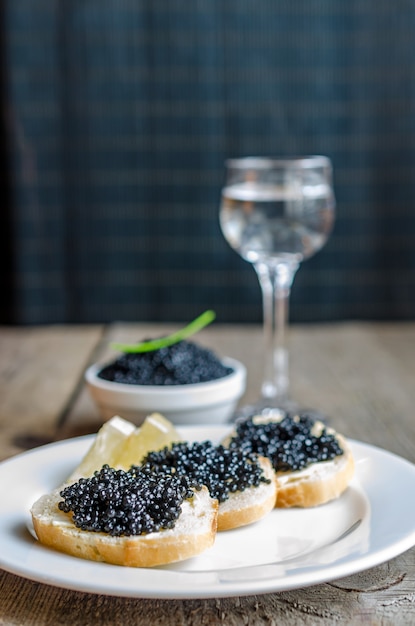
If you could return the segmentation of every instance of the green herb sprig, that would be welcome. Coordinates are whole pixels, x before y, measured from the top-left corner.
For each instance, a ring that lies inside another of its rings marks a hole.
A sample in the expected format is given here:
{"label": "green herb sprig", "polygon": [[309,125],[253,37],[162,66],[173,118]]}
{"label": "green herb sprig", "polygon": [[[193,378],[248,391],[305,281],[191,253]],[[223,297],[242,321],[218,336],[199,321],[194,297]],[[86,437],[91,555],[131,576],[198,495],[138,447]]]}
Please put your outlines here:
{"label": "green herb sprig", "polygon": [[133,344],[116,343],[112,343],[111,347],[116,350],[126,353],[141,353],[153,351],[170,346],[183,340],[193,335],[212,322],[216,316],[215,312],[211,310],[207,310],[182,329],[172,334],[161,338]]}

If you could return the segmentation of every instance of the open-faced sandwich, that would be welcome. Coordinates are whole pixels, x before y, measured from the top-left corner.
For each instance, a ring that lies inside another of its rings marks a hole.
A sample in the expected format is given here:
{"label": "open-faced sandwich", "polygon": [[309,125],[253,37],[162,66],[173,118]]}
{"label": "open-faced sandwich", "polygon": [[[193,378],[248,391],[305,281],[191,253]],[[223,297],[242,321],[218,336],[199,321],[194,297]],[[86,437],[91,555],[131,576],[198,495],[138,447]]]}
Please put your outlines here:
{"label": "open-faced sandwich", "polygon": [[197,490],[190,489],[179,478],[168,475],[154,476],[139,469],[127,471],[104,467],[91,478],[82,479],[37,500],[31,510],[34,528],[40,543],[71,555],[91,560],[136,567],[150,567],[182,560],[199,554],[214,544],[217,525],[217,501],[211,498],[206,487]]}
{"label": "open-faced sandwich", "polygon": [[276,507],[311,507],[325,503],[340,496],[348,486],[354,474],[354,462],[351,450],[345,438],[334,430],[306,413],[292,414],[279,412],[266,415],[258,415],[239,421],[231,434],[223,443],[229,447],[267,457],[271,461],[277,480],[277,490]]}

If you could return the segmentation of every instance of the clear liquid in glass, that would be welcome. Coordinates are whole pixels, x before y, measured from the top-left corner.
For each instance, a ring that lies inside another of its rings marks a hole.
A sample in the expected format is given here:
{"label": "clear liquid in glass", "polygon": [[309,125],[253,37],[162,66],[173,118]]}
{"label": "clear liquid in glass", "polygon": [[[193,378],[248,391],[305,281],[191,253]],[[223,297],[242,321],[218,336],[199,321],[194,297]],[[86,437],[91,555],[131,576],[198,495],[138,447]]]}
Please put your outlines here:
{"label": "clear liquid in glass", "polygon": [[294,182],[283,185],[279,184],[248,181],[230,185],[223,189],[222,194],[220,217],[221,227],[227,241],[243,258],[252,263],[267,262],[277,259],[298,263],[314,254],[324,245],[331,231],[334,219],[334,200],[331,186],[320,179],[314,184],[298,185]]}

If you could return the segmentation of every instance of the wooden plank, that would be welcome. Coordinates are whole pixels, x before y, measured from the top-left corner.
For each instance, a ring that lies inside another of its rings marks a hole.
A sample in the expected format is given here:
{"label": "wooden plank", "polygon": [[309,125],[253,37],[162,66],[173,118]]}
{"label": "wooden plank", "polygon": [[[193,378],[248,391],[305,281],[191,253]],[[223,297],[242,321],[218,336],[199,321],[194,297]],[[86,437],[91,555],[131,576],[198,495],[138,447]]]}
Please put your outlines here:
{"label": "wooden plank", "polygon": [[90,357],[102,334],[102,326],[49,326],[38,328],[29,327],[0,329],[0,395],[1,399],[0,424],[2,435],[0,442],[0,458],[3,459],[25,449],[56,438],[58,425],[71,400]]}

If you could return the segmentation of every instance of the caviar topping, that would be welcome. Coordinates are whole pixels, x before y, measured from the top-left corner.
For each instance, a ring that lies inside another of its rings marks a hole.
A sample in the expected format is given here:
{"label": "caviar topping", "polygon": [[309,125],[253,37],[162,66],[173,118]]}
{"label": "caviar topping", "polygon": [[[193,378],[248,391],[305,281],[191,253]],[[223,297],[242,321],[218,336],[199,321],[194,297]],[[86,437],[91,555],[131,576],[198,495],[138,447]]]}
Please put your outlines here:
{"label": "caviar topping", "polygon": [[255,453],[268,457],[276,471],[298,471],[313,463],[328,461],[344,453],[335,435],[328,432],[324,425],[317,434],[312,431],[316,421],[305,413],[297,415],[286,414],[280,422],[255,423],[253,416],[236,424],[236,434],[231,440],[230,447],[244,450],[249,453]]}
{"label": "caviar topping", "polygon": [[176,385],[200,383],[222,378],[232,373],[233,369],[224,365],[218,358],[213,351],[191,342],[183,340],[173,345],[156,350],[142,353],[129,353],[123,354],[114,361],[99,371],[98,376],[103,379],[113,382],[128,384],[151,385]]}
{"label": "caviar topping", "polygon": [[221,445],[216,446],[209,441],[190,444],[185,442],[175,443],[170,447],[157,452],[151,452],[143,459],[143,467],[152,472],[162,472],[184,477],[190,487],[200,488],[203,484],[207,487],[211,496],[221,502],[227,500],[230,494],[251,487],[257,487],[261,483],[270,483],[269,479],[264,476],[256,454],[237,449],[228,449]]}
{"label": "caviar topping", "polygon": [[59,504],[59,509],[66,513],[72,512],[73,522],[79,528],[86,531],[103,532],[116,536],[140,535],[174,527],[181,512],[181,505],[185,499],[191,498],[194,494],[186,482],[179,477],[160,474],[156,476],[141,468],[133,467],[127,471],[114,469],[105,464],[101,470],[95,472],[91,478],[82,478],[77,482],[63,489],[60,494],[63,499]]}

